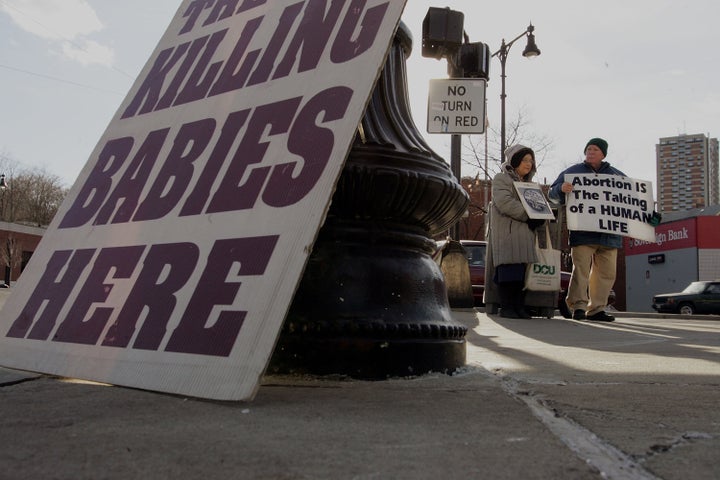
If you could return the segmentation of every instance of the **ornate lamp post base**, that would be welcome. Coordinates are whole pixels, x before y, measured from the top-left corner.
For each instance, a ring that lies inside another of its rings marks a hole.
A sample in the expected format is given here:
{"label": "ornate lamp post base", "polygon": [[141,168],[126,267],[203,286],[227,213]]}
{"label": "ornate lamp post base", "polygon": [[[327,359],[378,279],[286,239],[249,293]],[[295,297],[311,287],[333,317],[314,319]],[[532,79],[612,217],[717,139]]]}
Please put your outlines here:
{"label": "ornate lamp post base", "polygon": [[429,254],[435,244],[419,231],[396,229],[374,224],[340,221],[338,225],[325,225],[311,257],[276,349],[271,370],[323,374],[340,373],[359,378],[378,378],[413,375],[430,371],[451,371],[465,364],[465,327],[452,320],[442,274]]}
{"label": "ornate lamp post base", "polygon": [[405,60],[410,51],[411,37],[402,23],[364,116],[337,187],[327,219],[320,232],[282,331],[269,367],[269,372],[284,373],[345,374],[358,378],[382,378],[413,375],[434,371],[449,372],[465,364],[465,327],[452,319],[443,276],[437,264],[431,257],[436,248],[432,236],[452,225],[466,209],[469,198],[450,172],[448,165],[427,146],[411,120],[406,93]]}

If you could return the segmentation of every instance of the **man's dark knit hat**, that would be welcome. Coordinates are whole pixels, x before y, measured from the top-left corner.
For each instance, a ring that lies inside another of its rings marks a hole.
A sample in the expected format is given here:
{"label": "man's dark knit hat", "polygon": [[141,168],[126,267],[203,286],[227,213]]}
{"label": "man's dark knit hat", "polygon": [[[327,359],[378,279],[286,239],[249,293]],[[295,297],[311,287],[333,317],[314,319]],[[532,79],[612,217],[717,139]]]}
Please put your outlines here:
{"label": "man's dark knit hat", "polygon": [[607,157],[608,142],[601,138],[591,138],[587,143],[583,152],[584,153],[586,152],[587,148],[589,145],[593,145],[599,148],[602,152],[604,157]]}

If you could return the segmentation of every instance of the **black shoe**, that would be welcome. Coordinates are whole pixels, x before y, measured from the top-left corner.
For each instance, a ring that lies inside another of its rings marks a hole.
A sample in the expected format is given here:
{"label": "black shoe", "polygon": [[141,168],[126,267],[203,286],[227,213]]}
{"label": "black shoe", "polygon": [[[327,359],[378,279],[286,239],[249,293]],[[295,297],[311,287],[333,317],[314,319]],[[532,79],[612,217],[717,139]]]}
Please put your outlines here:
{"label": "black shoe", "polygon": [[514,307],[501,307],[499,311],[499,315],[504,318],[521,318],[518,314]]}
{"label": "black shoe", "polygon": [[524,307],[520,306],[515,308],[519,318],[527,319],[531,319],[533,317],[527,311]]}
{"label": "black shoe", "polygon": [[585,310],[579,309],[575,310],[572,315],[572,319],[579,320],[587,319],[586,318],[586,314]]}
{"label": "black shoe", "polygon": [[615,317],[606,313],[605,311],[600,311],[600,312],[590,315],[586,316],[586,320],[593,321],[613,322],[615,319]]}

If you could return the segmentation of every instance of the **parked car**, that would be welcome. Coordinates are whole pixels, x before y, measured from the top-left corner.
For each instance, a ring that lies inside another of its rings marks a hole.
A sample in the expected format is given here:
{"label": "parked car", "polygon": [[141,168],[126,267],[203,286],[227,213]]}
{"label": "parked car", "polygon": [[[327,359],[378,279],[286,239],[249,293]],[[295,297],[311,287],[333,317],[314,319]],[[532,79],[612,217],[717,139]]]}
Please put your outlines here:
{"label": "parked car", "polygon": [[460,240],[461,244],[467,253],[468,263],[474,301],[475,305],[482,305],[484,292],[485,280],[485,262],[487,246],[486,241]]}
{"label": "parked car", "polygon": [[720,314],[720,280],[712,281],[699,281],[691,282],[682,292],[674,293],[660,294],[653,296],[652,304],[652,308],[661,313],[675,313],[689,315],[697,313],[702,314]]}

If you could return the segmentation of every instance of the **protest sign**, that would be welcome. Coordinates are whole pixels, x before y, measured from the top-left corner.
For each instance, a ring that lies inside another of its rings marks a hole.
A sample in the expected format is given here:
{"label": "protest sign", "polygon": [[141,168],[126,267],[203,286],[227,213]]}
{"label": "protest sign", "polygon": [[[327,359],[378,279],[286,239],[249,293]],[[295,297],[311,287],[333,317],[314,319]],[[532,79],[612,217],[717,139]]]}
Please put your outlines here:
{"label": "protest sign", "polygon": [[609,233],[649,241],[655,241],[654,227],[649,224],[654,208],[652,183],[648,181],[604,174],[565,174],[565,181],[573,184],[573,190],[566,195],[567,226],[569,230],[577,230]]}
{"label": "protest sign", "polygon": [[546,219],[553,220],[555,217],[548,202],[539,185],[531,182],[513,182],[519,196],[520,200],[524,207],[530,219]]}
{"label": "protest sign", "polygon": [[269,359],[359,123],[397,27],[405,1],[322,2],[290,0],[223,2],[185,0],[93,152],[0,314],[0,366],[227,401],[252,398]]}

